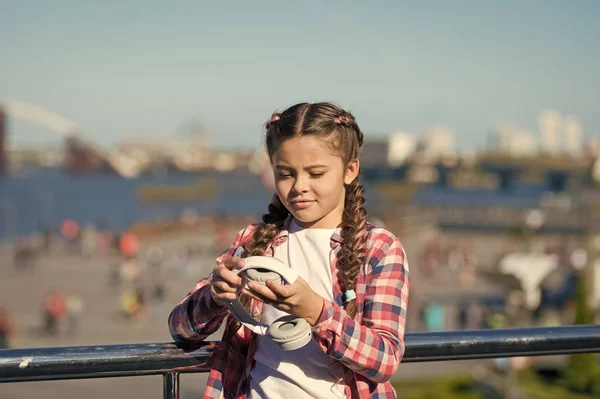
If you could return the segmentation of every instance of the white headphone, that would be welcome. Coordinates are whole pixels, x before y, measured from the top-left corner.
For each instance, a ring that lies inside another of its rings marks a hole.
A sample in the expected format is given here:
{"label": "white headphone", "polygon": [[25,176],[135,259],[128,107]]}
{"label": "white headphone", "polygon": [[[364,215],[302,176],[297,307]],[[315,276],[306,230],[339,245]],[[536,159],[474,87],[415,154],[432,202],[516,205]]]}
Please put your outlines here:
{"label": "white headphone", "polygon": [[[281,317],[273,322],[270,326],[254,319],[244,308],[238,300],[225,302],[233,317],[257,334],[269,336],[282,350],[293,350],[298,349],[310,342],[312,335],[311,327],[305,319],[290,315]],[[246,265],[241,269],[231,269],[234,273],[239,274],[243,279],[242,284],[246,289],[249,281],[265,285],[267,281],[273,281],[283,284],[293,284],[298,277],[297,273],[287,265],[276,258],[265,256],[253,256],[244,259]]]}

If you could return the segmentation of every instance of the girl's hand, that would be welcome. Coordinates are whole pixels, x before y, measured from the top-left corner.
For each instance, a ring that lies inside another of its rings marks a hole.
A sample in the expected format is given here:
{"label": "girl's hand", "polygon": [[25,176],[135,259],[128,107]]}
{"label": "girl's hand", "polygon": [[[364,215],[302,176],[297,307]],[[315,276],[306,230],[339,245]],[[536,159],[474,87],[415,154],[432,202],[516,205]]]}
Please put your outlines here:
{"label": "girl's hand", "polygon": [[236,268],[240,269],[244,267],[244,259],[237,257],[232,257],[226,259],[218,266],[213,271],[210,286],[210,294],[217,305],[222,306],[229,300],[236,300],[237,297],[236,292],[241,288],[242,278],[230,270]]}
{"label": "girl's hand", "polygon": [[250,290],[244,289],[242,292],[256,299],[297,317],[301,317],[305,319],[314,327],[321,314],[323,303],[323,298],[312,290],[306,281],[300,277],[291,285],[284,285],[271,281],[267,281],[266,286],[252,282],[247,283]]}

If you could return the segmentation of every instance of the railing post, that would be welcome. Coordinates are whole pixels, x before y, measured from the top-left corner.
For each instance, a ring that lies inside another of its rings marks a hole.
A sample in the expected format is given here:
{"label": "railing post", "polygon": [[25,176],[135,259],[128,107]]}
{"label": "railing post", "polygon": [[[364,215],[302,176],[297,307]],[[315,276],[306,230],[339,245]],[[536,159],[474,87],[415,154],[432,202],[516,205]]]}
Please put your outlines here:
{"label": "railing post", "polygon": [[168,372],[163,375],[163,384],[164,392],[163,399],[179,399],[179,372]]}

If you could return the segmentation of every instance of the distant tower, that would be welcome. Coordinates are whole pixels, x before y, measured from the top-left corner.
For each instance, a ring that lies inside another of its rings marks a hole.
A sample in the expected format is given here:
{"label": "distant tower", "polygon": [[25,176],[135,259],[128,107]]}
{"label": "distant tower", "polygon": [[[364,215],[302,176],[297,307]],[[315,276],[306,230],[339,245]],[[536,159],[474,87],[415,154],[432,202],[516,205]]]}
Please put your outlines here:
{"label": "distant tower", "polygon": [[541,113],[538,119],[538,127],[540,135],[540,146],[541,152],[552,155],[557,155],[560,151],[560,141],[559,136],[561,124],[561,116],[557,110],[546,110]]}
{"label": "distant tower", "polygon": [[579,121],[574,117],[566,117],[563,124],[564,130],[564,145],[565,153],[574,157],[578,157],[582,155],[582,127]]}
{"label": "distant tower", "polygon": [[6,123],[7,117],[4,109],[0,107],[0,175],[6,174],[8,169],[7,140],[7,132]]}

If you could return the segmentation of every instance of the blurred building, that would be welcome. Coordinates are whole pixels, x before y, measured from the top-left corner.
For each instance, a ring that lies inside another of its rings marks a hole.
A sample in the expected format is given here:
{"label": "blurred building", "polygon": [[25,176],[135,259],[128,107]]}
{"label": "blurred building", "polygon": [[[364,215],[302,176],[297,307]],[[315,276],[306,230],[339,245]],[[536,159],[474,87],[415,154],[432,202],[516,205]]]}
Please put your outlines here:
{"label": "blurred building", "polygon": [[363,144],[361,155],[360,153],[361,166],[366,168],[379,167],[387,167],[388,160],[386,155],[388,154],[389,142],[388,138],[380,138],[376,139],[367,139]]}
{"label": "blurred building", "polygon": [[256,151],[242,150],[237,151],[221,151],[212,153],[210,157],[210,167],[219,172],[227,172],[235,170],[243,170],[247,169],[254,173],[259,174],[263,171],[256,172],[257,165],[255,165],[256,159]]}
{"label": "blurred building", "polygon": [[501,121],[494,124],[491,128],[489,132],[488,139],[488,148],[489,152],[496,153],[501,153],[510,143],[513,130],[512,126],[509,122],[505,122]]}
{"label": "blurred building", "polygon": [[55,148],[50,147],[46,148],[33,149],[29,148],[23,149],[13,148],[6,151],[6,155],[10,160],[10,170],[17,170],[27,164],[35,165],[43,167],[60,168],[64,166],[65,162],[65,152],[64,148]]}
{"label": "blurred building", "polygon": [[555,110],[546,110],[541,113],[538,118],[538,128],[540,136],[540,148],[543,153],[551,155],[557,155],[560,151],[560,135],[562,120],[560,113]]}
{"label": "blurred building", "polygon": [[513,133],[513,135],[509,149],[510,153],[516,156],[533,156],[537,154],[537,142],[535,136],[531,130],[523,129],[516,129]]}
{"label": "blurred building", "polygon": [[88,174],[94,172],[107,166],[103,157],[96,148],[75,135],[66,138],[65,168],[71,173],[76,174]]}
{"label": "blurred building", "polygon": [[0,106],[0,175],[5,174],[8,168],[7,149],[7,137],[6,118],[7,120],[6,114]]}
{"label": "blurred building", "polygon": [[514,128],[509,123],[498,123],[491,129],[491,137],[490,150],[494,153],[516,157],[529,157],[534,156],[537,152],[537,145],[536,140],[533,134],[530,130]]}
{"label": "blurred building", "polygon": [[600,154],[600,135],[597,136],[593,137],[592,137],[587,140],[585,146],[585,153],[586,157],[593,159],[599,158]]}
{"label": "blurred building", "polygon": [[397,167],[403,165],[415,151],[417,144],[416,137],[410,133],[402,132],[395,132],[390,135],[388,147],[387,158],[388,167]]}
{"label": "blurred building", "polygon": [[425,160],[435,160],[447,157],[453,157],[455,154],[455,138],[453,132],[445,126],[436,126],[425,130],[423,133],[423,139],[421,145],[421,154]]}
{"label": "blurred building", "polygon": [[[177,169],[187,171],[205,169],[211,167],[211,158],[210,141],[207,135],[198,135],[193,137],[162,139],[133,139],[121,142],[116,150],[121,163],[132,164],[131,170],[143,169],[153,164],[166,164],[175,166]],[[118,158],[115,154],[113,158]]]}
{"label": "blurred building", "polygon": [[578,157],[582,155],[582,127],[578,119],[569,115],[567,118],[566,116],[563,123],[564,135],[564,150],[566,154],[574,157]]}

